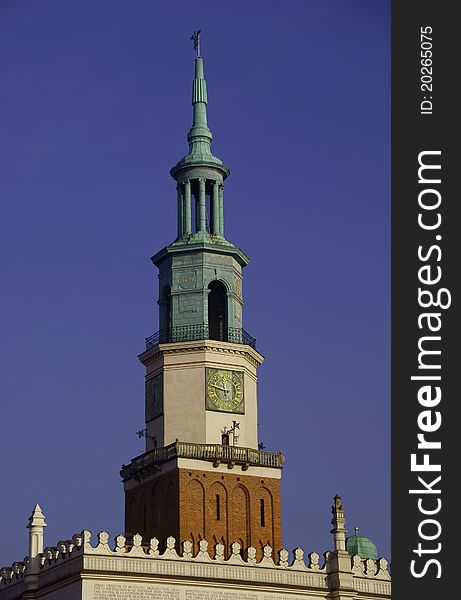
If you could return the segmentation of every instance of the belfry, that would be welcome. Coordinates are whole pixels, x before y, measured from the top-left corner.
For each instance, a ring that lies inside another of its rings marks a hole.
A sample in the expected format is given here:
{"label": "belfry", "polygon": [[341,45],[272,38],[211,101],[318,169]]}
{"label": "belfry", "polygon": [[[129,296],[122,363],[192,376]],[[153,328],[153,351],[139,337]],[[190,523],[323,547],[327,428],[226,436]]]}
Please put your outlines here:
{"label": "belfry", "polygon": [[255,547],[260,557],[266,544],[276,552],[282,548],[280,481],[283,456],[280,452],[262,451],[258,442],[257,368],[264,360],[256,348],[256,341],[243,328],[242,269],[250,262],[244,252],[229,241],[225,233],[224,184],[231,171],[211,151],[212,135],[207,122],[207,90],[202,56],[195,58],[195,75],[192,88],[193,121],[187,137],[189,151],[169,172],[176,182],[177,198],[177,234],[175,240],[152,257],[152,261],[159,271],[159,331],[146,339],[146,350],[138,357],[146,368],[145,397],[145,426],[146,452],[122,467],[121,474],[125,491],[125,530],[128,535],[139,533],[146,539],[155,535],[162,542],[172,535],[179,543],[189,539],[196,553],[200,540],[206,539],[211,544],[222,544],[228,553],[231,542],[238,542],[242,548]]}

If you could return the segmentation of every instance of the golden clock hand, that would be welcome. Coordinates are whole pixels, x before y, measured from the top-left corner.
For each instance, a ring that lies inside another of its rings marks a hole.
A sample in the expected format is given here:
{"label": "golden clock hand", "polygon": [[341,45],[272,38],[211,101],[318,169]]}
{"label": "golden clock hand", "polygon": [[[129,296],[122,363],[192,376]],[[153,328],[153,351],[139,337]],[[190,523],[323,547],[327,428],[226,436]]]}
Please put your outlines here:
{"label": "golden clock hand", "polygon": [[227,392],[227,389],[223,387],[221,387],[215,384],[211,384],[211,382],[209,385],[225,392]]}

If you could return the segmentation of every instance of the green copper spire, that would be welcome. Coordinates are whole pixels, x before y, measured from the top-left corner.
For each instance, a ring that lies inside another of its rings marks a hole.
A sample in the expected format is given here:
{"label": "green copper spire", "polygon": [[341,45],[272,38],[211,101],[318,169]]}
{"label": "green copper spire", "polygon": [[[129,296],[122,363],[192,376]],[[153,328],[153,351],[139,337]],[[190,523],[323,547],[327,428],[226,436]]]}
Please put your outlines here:
{"label": "green copper spire", "polygon": [[189,152],[169,171],[176,182],[177,204],[177,235],[174,241],[152,257],[152,261],[159,269],[159,303],[160,342],[175,342],[199,339],[214,339],[242,343],[242,270],[250,260],[241,249],[231,243],[225,236],[224,203],[224,182],[230,171],[211,151],[212,135],[207,122],[207,88],[204,76],[204,66],[200,51],[200,31],[194,31],[192,38],[197,54],[195,61],[195,74],[192,87],[193,120],[188,134]]}
{"label": "green copper spire", "polygon": [[230,171],[221,160],[212,154],[211,147],[212,134],[208,126],[207,117],[207,88],[204,76],[204,63],[200,53],[200,31],[194,31],[192,38],[197,54],[195,61],[195,71],[192,89],[192,99],[193,115],[192,124],[187,137],[189,145],[188,153],[169,171],[177,184],[177,236],[170,246],[175,248],[196,247],[198,243],[202,249],[211,245],[214,251],[232,252],[237,255],[242,266],[248,264],[248,259],[241,250],[226,239],[224,221],[224,181],[228,176]]}
{"label": "green copper spire", "polygon": [[202,56],[197,56],[195,60],[195,75],[192,88],[193,121],[187,137],[189,148],[188,154],[179,161],[171,170],[171,174],[176,180],[178,171],[186,167],[196,165],[200,165],[218,168],[223,178],[227,177],[229,173],[229,169],[223,165],[222,161],[211,153],[211,148],[212,134],[208,126],[207,119],[207,92],[206,81],[204,77],[204,66]]}
{"label": "green copper spire", "polygon": [[207,96],[206,81],[204,77],[203,61],[202,57],[195,58],[195,77],[193,81],[192,93],[193,115],[193,124],[188,134],[189,150],[188,155],[206,160],[212,157],[211,150],[211,145],[212,135],[207,123],[207,114],[206,110],[207,100]]}

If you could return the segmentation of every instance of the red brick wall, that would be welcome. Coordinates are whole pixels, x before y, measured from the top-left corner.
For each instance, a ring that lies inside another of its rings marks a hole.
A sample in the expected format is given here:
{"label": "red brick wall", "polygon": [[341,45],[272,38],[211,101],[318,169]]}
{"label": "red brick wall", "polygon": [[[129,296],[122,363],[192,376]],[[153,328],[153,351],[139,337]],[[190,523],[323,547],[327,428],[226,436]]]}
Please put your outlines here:
{"label": "red brick wall", "polygon": [[181,469],[177,469],[166,474],[160,474],[154,479],[126,492],[125,505],[125,531],[132,534],[139,532],[146,541],[155,536],[161,541],[161,548],[168,536],[172,535],[179,542],[189,539],[194,544],[194,555],[198,550],[198,541],[205,538],[209,543],[211,555],[215,543],[223,543],[228,554],[231,542],[239,542],[245,550],[250,545],[256,547],[258,560],[262,555],[262,547],[267,544],[273,547],[274,560],[282,546],[281,510],[280,505],[280,480],[233,473],[226,473]]}
{"label": "red brick wall", "polygon": [[161,542],[161,549],[163,549],[165,540],[170,535],[178,539],[180,534],[179,527],[179,506],[178,469],[165,474],[160,474],[156,478],[145,483],[141,482],[137,487],[125,492],[125,530],[127,537],[136,533],[140,533],[145,541],[147,541],[156,536]]}

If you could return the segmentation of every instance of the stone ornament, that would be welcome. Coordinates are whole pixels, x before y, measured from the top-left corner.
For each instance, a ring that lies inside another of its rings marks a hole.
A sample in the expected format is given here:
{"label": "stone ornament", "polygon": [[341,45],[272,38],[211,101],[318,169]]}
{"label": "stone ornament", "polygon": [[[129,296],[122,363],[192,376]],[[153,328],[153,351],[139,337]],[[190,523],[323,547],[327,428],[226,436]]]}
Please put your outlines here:
{"label": "stone ornament", "polygon": [[158,557],[159,555],[159,549],[158,551],[159,544],[159,540],[155,537],[150,540],[150,545],[148,554],[152,557]]}
{"label": "stone ornament", "polygon": [[290,567],[296,570],[306,570],[307,568],[304,562],[304,550],[298,547],[293,550],[294,557],[294,561]]}
{"label": "stone ornament", "polygon": [[188,559],[192,559],[192,555],[193,543],[188,540],[187,540],[183,542],[182,547],[183,545],[183,550],[182,557]]}
{"label": "stone ornament", "polygon": [[114,550],[117,554],[124,554],[126,551],[125,545],[126,543],[126,538],[122,535],[118,535],[115,539],[116,546]]}
{"label": "stone ornament", "polygon": [[258,565],[259,566],[270,567],[274,567],[276,566],[272,558],[272,552],[273,552],[271,547],[267,545],[266,544],[263,548],[263,555],[262,559]]}
{"label": "stone ornament", "polygon": [[[176,540],[171,535],[166,541],[166,548],[162,554],[159,550],[159,540],[155,537],[143,544],[142,536],[138,533],[133,536],[132,545],[128,544],[125,536],[121,535],[115,537],[113,550],[109,544],[109,534],[105,531],[100,531],[97,535],[97,543],[94,547],[91,543],[92,533],[85,529],[79,534],[75,534],[71,540],[60,540],[56,546],[48,546],[38,556],[40,571],[47,568],[59,561],[67,560],[80,553],[91,555],[108,555],[122,559],[133,557],[140,557],[147,560],[157,559],[179,561],[218,563],[246,566],[320,573],[325,573],[331,556],[331,552],[324,553],[325,563],[321,568],[317,551],[309,553],[307,566],[304,560],[304,550],[298,547],[293,550],[293,561],[289,565],[289,553],[285,548],[279,551],[277,564],[273,558],[273,549],[268,545],[264,546],[262,559],[257,563],[256,556],[257,552],[255,547],[249,546],[244,553],[241,544],[234,542],[230,547],[230,556],[226,560],[224,544],[217,543],[211,556],[209,552],[209,544],[207,540],[200,540],[198,554],[193,557],[193,544],[188,540],[183,541],[181,555],[176,552]],[[359,555],[351,557],[351,572],[355,577],[379,579],[391,581],[386,558],[363,560]],[[23,562],[16,562],[10,567],[0,568],[0,581],[6,585],[23,578],[27,573],[30,560],[26,558]]]}
{"label": "stone ornament", "polygon": [[256,565],[256,548],[252,546],[250,546],[247,550],[247,560],[248,564],[255,565]]}
{"label": "stone ornament", "polygon": [[319,561],[319,554],[315,551],[308,554],[309,561],[308,566],[308,568],[314,570],[314,571],[318,571],[320,570]]}
{"label": "stone ornament", "polygon": [[219,562],[224,562],[225,558],[224,555],[224,551],[225,549],[223,544],[219,543],[215,545],[215,560]]}
{"label": "stone ornament", "polygon": [[208,549],[209,545],[207,540],[200,540],[199,543],[199,549],[198,553],[195,558],[195,560],[205,562],[211,562],[212,560],[209,554]]}
{"label": "stone ornament", "polygon": [[356,555],[355,555],[351,557],[352,567],[352,571],[354,575],[361,576],[363,577],[365,574],[363,562],[363,560],[360,556]]}

